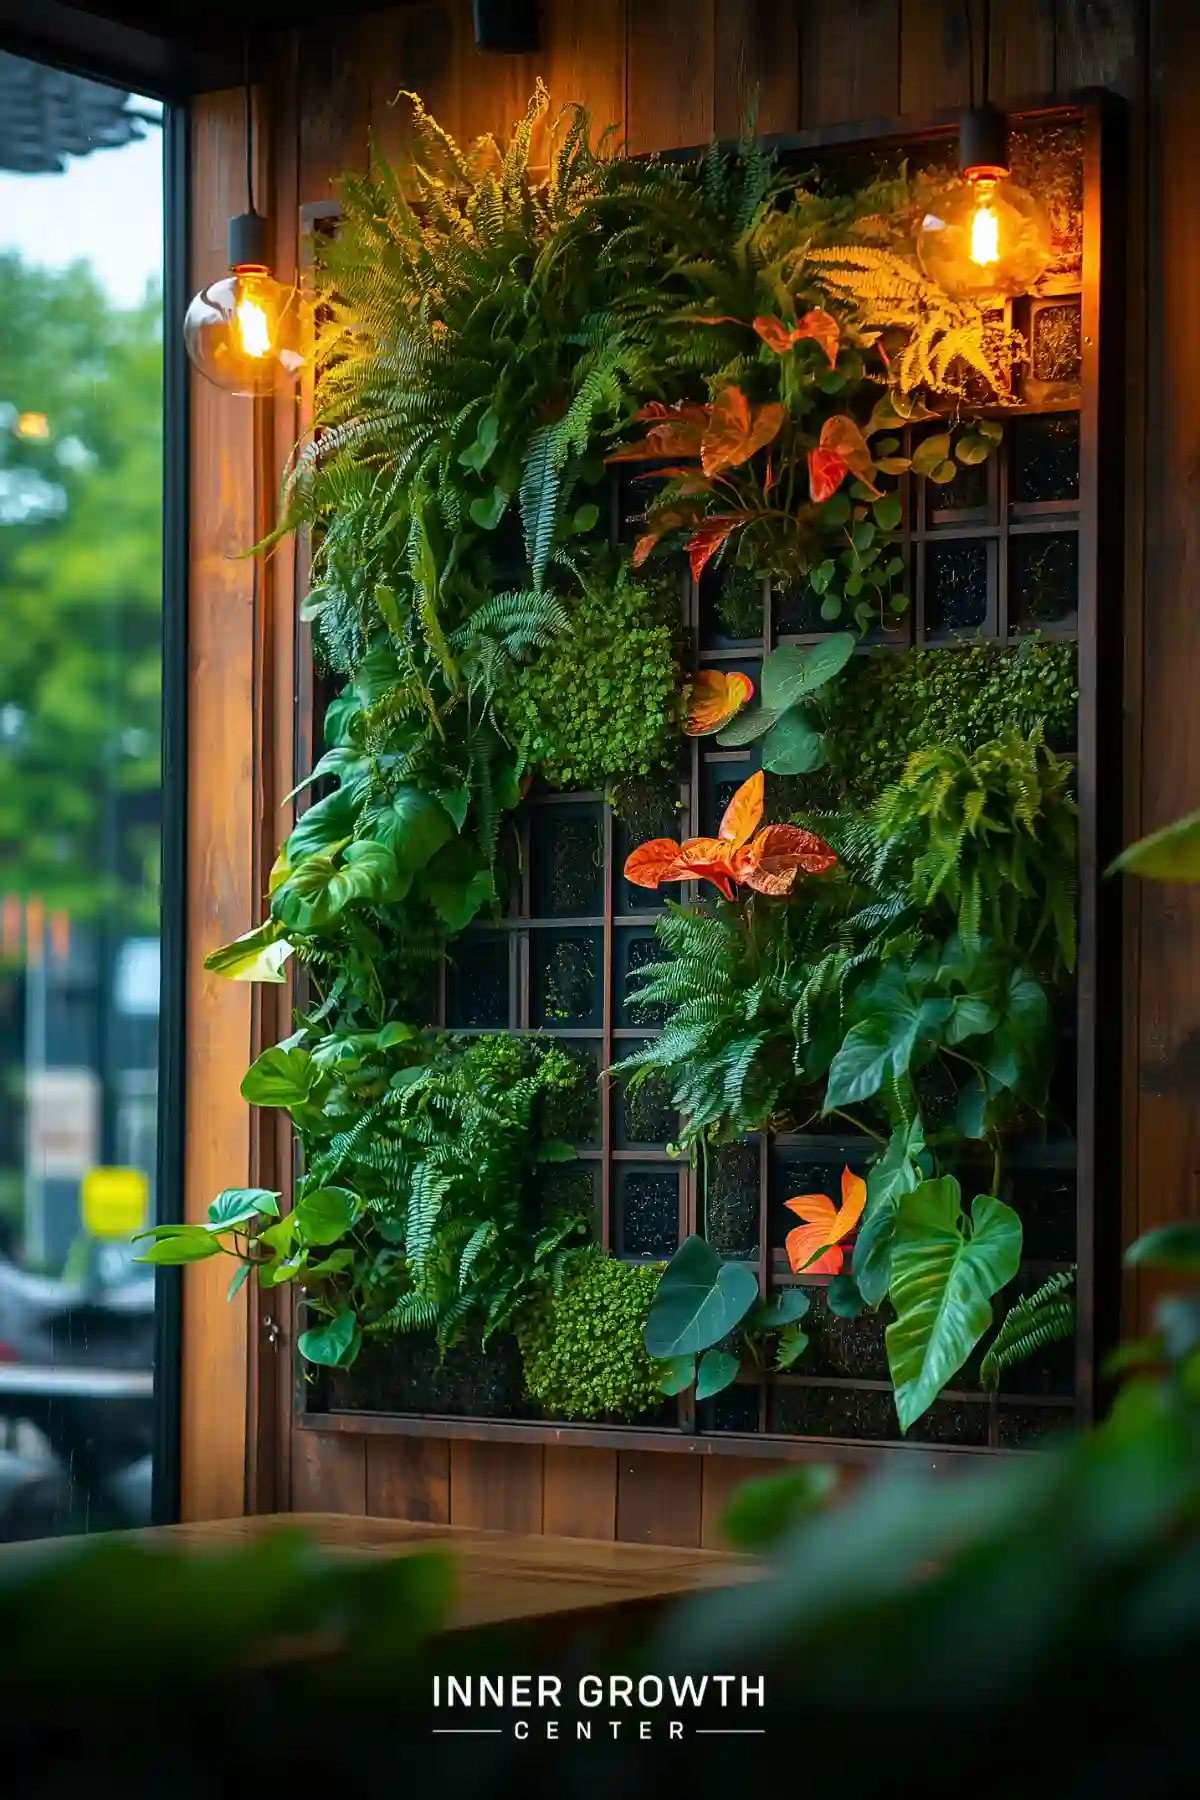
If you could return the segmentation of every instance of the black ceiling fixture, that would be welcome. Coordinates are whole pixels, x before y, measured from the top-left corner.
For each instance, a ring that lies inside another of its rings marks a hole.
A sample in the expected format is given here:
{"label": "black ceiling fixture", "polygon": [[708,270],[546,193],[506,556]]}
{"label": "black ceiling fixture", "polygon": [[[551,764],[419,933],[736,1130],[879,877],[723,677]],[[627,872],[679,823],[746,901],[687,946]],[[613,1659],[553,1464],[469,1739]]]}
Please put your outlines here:
{"label": "black ceiling fixture", "polygon": [[527,53],[539,49],[539,21],[537,0],[474,0],[475,43],[482,50],[513,54]]}

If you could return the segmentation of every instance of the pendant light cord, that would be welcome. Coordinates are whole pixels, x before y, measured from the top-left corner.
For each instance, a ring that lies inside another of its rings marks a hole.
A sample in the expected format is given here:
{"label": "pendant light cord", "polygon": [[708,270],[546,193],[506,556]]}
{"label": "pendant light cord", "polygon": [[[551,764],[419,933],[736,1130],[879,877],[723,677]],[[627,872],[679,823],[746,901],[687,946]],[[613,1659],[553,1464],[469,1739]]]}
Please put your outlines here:
{"label": "pendant light cord", "polygon": [[244,74],[247,210],[253,214],[254,208],[253,179],[253,99],[251,78],[250,38],[247,32],[244,38]]}
{"label": "pendant light cord", "polygon": [[[974,111],[976,104],[975,66],[975,42],[972,0],[963,0],[963,15],[965,23],[968,55],[969,106]],[[983,0],[982,84],[982,103],[987,104],[990,99],[990,0]]]}

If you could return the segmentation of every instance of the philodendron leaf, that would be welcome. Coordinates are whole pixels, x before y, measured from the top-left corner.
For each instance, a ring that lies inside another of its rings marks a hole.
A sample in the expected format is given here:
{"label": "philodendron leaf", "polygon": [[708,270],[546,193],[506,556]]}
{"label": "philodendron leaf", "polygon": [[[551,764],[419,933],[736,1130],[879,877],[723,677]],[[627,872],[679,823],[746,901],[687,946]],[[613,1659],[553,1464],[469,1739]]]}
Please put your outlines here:
{"label": "philodendron leaf", "polygon": [[132,1241],[148,1236],[154,1239],[145,1252],[135,1260],[159,1266],[177,1266],[205,1259],[221,1253],[222,1247],[215,1237],[202,1225],[177,1225],[157,1228],[151,1232],[138,1234]]}
{"label": "philodendron leaf", "polygon": [[864,1310],[865,1304],[864,1298],[853,1275],[840,1272],[831,1279],[826,1290],[826,1303],[829,1311],[838,1317],[853,1318],[860,1316]]}
{"label": "philodendron leaf", "polygon": [[232,942],[209,953],[204,962],[205,969],[231,980],[268,982],[282,984],[286,978],[283,965],[292,953],[293,946],[283,937],[283,929],[278,920],[270,917],[261,924]]}
{"label": "philodendron leaf", "polygon": [[392,852],[396,866],[402,876],[411,876],[426,865],[437,851],[455,835],[455,826],[445,804],[440,800],[412,786],[403,786],[394,795],[388,808],[376,818],[372,826],[374,838]]}
{"label": "philodendron leaf", "polygon": [[361,1332],[353,1312],[344,1308],[334,1320],[302,1332],[297,1341],[297,1348],[306,1361],[325,1366],[347,1366],[354,1360],[361,1343]]}
{"label": "philodendron leaf", "polygon": [[729,1387],[736,1379],[740,1366],[738,1358],[728,1352],[712,1349],[703,1356],[699,1365],[696,1386],[696,1400],[702,1401]]}
{"label": "philodendron leaf", "polygon": [[315,1189],[298,1201],[294,1211],[297,1234],[303,1243],[316,1246],[332,1245],[342,1238],[354,1222],[358,1209],[357,1197],[352,1191],[337,1187]]}
{"label": "philodendron leaf", "polygon": [[663,1363],[658,1385],[663,1394],[674,1396],[690,1388],[695,1378],[696,1370],[695,1357],[690,1355],[666,1359]]}
{"label": "philodendron leaf", "polygon": [[775,724],[779,715],[775,712],[762,707],[744,707],[716,736],[715,742],[722,747],[741,747],[759,738]]}
{"label": "philodendron leaf", "polygon": [[1200,1277],[1200,1222],[1179,1222],[1155,1229],[1136,1239],[1125,1252],[1124,1262],[1127,1267],[1150,1267]]}
{"label": "philodendron leaf", "polygon": [[225,1189],[208,1207],[208,1229],[215,1231],[229,1229],[264,1215],[278,1218],[278,1191],[255,1188]]}
{"label": "philodendron leaf", "polygon": [[822,767],[826,760],[827,747],[825,735],[813,727],[800,707],[793,707],[779,717],[763,739],[762,752],[762,767],[769,772],[787,776],[811,773]]}
{"label": "philodendron leaf", "polygon": [[995,1196],[983,1195],[973,1200],[970,1221],[963,1215],[959,1185],[952,1176],[924,1182],[899,1200],[891,1253],[891,1275],[888,1296],[898,1315],[885,1334],[899,1423],[903,1433],[932,1405],[938,1394],[965,1362],[992,1322],[992,1299],[1015,1275],[1020,1261],[1022,1234],[1019,1216]]}
{"label": "philodendron leaf", "polygon": [[309,1052],[301,1048],[286,1049],[276,1046],[263,1051],[243,1077],[240,1090],[243,1098],[252,1105],[284,1107],[302,1104],[309,1097],[319,1072]]}
{"label": "philodendron leaf", "polygon": [[810,649],[788,644],[775,649],[764,660],[761,677],[761,696],[764,709],[780,713],[785,711],[824,686],[839,673],[854,653],[856,641],[851,633],[837,633],[826,637]]}
{"label": "philodendron leaf", "polygon": [[1111,865],[1108,873],[1122,872],[1148,879],[1189,883],[1200,881],[1200,810],[1135,842],[1119,855]]}
{"label": "philodendron leaf", "polygon": [[769,1299],[762,1299],[746,1320],[746,1329],[757,1332],[778,1330],[806,1316],[810,1307],[810,1295],[803,1286],[790,1286],[781,1289]]}
{"label": "philodendron leaf", "polygon": [[644,1337],[646,1353],[655,1360],[667,1360],[687,1354],[697,1354],[722,1340],[741,1321],[758,1296],[757,1280],[752,1270],[742,1263],[724,1263],[705,1239],[694,1235],[684,1241],[662,1275],[649,1312]]}
{"label": "philodendron leaf", "polygon": [[891,1270],[891,1252],[897,1212],[901,1196],[916,1189],[922,1179],[915,1160],[925,1146],[919,1122],[910,1128],[897,1127],[883,1155],[867,1174],[867,1200],[852,1252],[852,1270],[859,1292],[867,1306],[878,1307],[887,1293]]}

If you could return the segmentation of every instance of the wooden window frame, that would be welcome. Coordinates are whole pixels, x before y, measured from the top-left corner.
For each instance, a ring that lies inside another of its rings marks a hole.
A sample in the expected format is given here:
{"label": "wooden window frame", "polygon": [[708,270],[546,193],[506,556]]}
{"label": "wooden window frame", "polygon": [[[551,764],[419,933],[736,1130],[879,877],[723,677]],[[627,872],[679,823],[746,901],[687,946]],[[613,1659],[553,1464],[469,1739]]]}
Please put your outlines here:
{"label": "wooden window frame", "polygon": [[[1079,118],[1083,125],[1082,396],[1064,408],[1080,415],[1080,497],[1072,522],[1056,502],[1053,522],[1031,509],[1012,519],[1002,490],[991,524],[974,520],[957,535],[998,542],[991,575],[990,636],[1006,641],[1006,545],[1009,538],[1053,528],[1078,530],[1078,629],[1058,634],[1078,639],[1079,963],[1077,990],[1078,1089],[1076,1146],[1078,1310],[1074,1409],[1081,1424],[1095,1418],[1101,1402],[1096,1367],[1116,1335],[1119,1292],[1121,1069],[1120,1008],[1096,1004],[1100,971],[1119,967],[1121,910],[1117,885],[1103,883],[1102,872],[1120,844],[1122,810],[1120,737],[1123,557],[1123,292],[1119,251],[1105,257],[1104,245],[1121,244],[1124,195],[1124,108],[1113,95],[1091,91],[1053,101],[1014,106],[1009,113],[1020,124]],[[676,1428],[559,1424],[439,1415],[317,1411],[302,1375],[292,1370],[288,1408],[293,1426],[305,1432],[411,1436],[864,1464],[897,1454],[959,1459],[996,1453],[995,1403],[988,1447],[698,1429],[689,1400]],[[789,156],[838,148],[901,146],[948,137],[957,115],[934,117],[768,137],[767,145]],[[600,1034],[606,1064],[618,1038],[650,1034],[613,1025],[612,814],[605,807],[604,1016]],[[295,633],[295,764],[300,770],[312,765],[314,697],[309,629]],[[605,1077],[600,1148],[602,1241],[610,1239],[612,1169],[620,1160],[666,1164],[663,1152],[613,1151],[613,1100]],[[919,555],[930,540],[953,541],[955,528],[930,526],[924,494],[914,518],[906,505],[906,544]],[[692,741],[681,828],[697,830],[703,746]],[[266,1322],[289,1343],[292,1295],[276,1292],[267,1303]],[[695,1227],[695,1173],[686,1170],[680,1184],[680,1231]],[[299,208],[301,236],[338,216],[336,201]],[[303,595],[307,556],[302,542],[293,561],[296,601]],[[760,1223],[759,1282],[775,1270]],[[704,651],[702,663],[737,663],[738,650]],[[759,1138],[760,1190],[769,1179],[766,1136]],[[826,1388],[848,1385],[832,1377],[798,1376],[793,1380]],[[632,929],[652,924],[655,914],[619,914]],[[689,587],[688,622],[699,626],[695,585]],[[507,925],[528,940],[532,923],[522,918]],[[812,642],[811,634],[790,634],[774,641]],[[721,761],[749,760],[746,752],[722,752]],[[580,1039],[589,1033],[568,1027],[561,1035]],[[1065,410],[1052,401],[1029,411]],[[929,641],[915,620],[916,642]],[[838,1140],[821,1141],[836,1156]],[[312,416],[309,393],[302,416]]]}

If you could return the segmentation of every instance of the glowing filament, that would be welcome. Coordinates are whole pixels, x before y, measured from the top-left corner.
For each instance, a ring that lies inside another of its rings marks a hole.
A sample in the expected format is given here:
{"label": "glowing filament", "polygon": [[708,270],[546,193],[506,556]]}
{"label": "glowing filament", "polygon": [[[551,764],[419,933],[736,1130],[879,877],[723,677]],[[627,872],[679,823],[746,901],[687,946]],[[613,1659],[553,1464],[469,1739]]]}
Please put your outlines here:
{"label": "glowing filament", "polygon": [[971,222],[971,258],[976,265],[989,266],[999,261],[999,219],[997,213],[990,205],[982,204],[975,209]]}
{"label": "glowing filament", "polygon": [[246,354],[253,357],[264,357],[270,351],[270,336],[266,314],[261,306],[251,298],[242,298],[235,309],[243,348]]}

